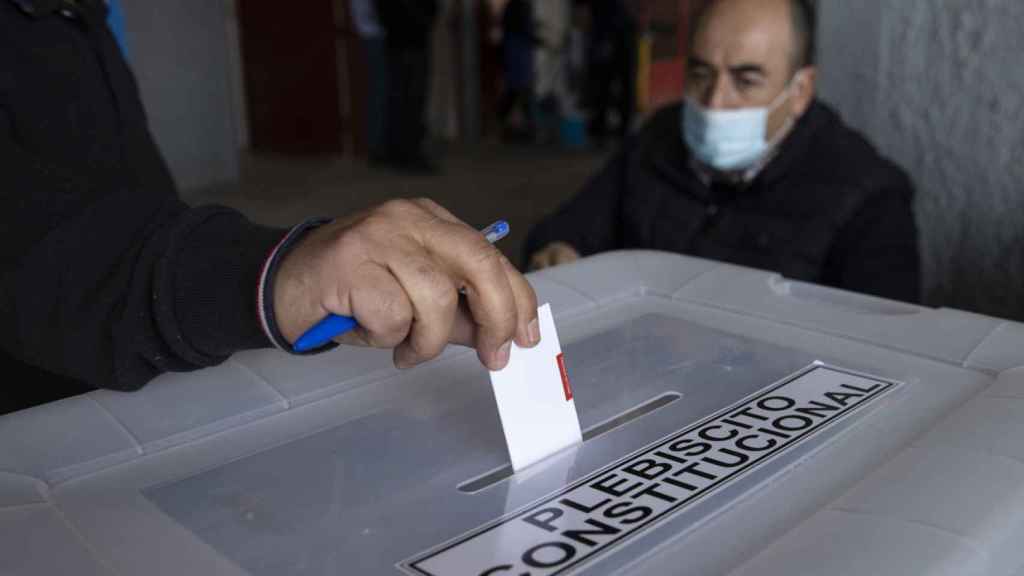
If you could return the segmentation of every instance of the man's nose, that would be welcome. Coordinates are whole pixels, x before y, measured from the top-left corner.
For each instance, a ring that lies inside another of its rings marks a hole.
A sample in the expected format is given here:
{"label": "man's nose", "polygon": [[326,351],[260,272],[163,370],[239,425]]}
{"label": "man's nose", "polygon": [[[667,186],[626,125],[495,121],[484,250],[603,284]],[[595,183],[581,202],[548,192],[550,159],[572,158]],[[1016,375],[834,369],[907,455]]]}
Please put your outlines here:
{"label": "man's nose", "polygon": [[714,82],[705,89],[701,104],[706,108],[711,109],[727,109],[730,105],[730,99],[731,90],[726,76],[721,74],[716,77]]}

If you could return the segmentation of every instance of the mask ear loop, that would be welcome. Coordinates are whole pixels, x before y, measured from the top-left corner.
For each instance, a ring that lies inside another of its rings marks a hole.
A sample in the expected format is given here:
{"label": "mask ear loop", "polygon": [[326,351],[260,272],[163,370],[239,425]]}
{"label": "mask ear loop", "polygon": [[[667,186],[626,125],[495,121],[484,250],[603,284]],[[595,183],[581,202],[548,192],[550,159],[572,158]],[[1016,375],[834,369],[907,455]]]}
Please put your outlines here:
{"label": "mask ear loop", "polygon": [[[792,95],[793,90],[796,86],[797,79],[803,70],[798,70],[793,76],[784,89],[768,107],[769,115]],[[787,137],[796,124],[796,120],[792,114],[787,114],[787,120],[774,137],[767,143],[769,148],[773,149]]]}

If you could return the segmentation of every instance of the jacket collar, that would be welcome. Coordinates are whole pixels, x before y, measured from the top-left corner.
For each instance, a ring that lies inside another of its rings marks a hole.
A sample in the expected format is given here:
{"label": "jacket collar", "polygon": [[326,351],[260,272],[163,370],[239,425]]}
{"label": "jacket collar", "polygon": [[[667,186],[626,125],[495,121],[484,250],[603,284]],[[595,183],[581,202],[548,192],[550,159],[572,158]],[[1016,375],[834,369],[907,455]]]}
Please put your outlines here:
{"label": "jacket collar", "polygon": [[818,100],[814,100],[803,116],[798,121],[791,132],[781,144],[775,156],[764,168],[755,180],[759,180],[765,183],[773,183],[785,177],[801,164],[805,164],[812,155],[814,143],[821,132],[829,122],[831,115],[830,110]]}
{"label": "jacket collar", "polygon": [[673,126],[663,131],[658,129],[658,136],[650,145],[650,161],[655,171],[665,178],[677,189],[690,191],[696,196],[707,199],[709,192],[707,186],[693,168],[694,160],[683,140],[680,129],[682,120],[683,109],[681,104],[669,115],[673,122]]}

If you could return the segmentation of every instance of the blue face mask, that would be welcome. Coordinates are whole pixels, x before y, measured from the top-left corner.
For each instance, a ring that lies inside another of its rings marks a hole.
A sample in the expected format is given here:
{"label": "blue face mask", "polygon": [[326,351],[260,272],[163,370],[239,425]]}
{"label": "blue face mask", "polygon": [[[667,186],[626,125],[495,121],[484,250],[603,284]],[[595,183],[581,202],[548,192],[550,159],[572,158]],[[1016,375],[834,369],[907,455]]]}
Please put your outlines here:
{"label": "blue face mask", "polygon": [[772,111],[785,101],[792,87],[792,82],[768,107],[727,110],[716,110],[708,109],[689,99],[684,103],[682,118],[684,141],[695,158],[708,167],[724,172],[749,169],[758,163],[787,132],[792,124],[783,128],[773,142],[768,141],[766,135],[768,118]]}

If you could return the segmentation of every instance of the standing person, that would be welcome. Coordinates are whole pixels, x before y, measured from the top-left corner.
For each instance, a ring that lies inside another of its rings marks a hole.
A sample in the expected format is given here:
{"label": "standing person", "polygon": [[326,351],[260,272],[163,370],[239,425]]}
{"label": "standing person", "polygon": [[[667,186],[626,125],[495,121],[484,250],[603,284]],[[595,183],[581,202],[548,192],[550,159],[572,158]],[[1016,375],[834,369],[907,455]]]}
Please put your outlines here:
{"label": "standing person", "polygon": [[437,167],[427,156],[423,148],[426,131],[425,115],[430,74],[432,30],[438,13],[438,0],[376,0],[377,11],[385,33],[390,71],[389,81],[390,85],[388,135],[389,160],[398,168],[415,173],[436,173]]}
{"label": "standing person", "polygon": [[375,0],[351,0],[351,14],[365,52],[368,77],[367,118],[367,140],[370,162],[374,164],[386,162],[388,158],[388,125],[389,69],[386,36],[378,17]]}
{"label": "standing person", "polygon": [[599,147],[603,144],[608,134],[608,113],[613,106],[618,113],[619,121],[617,135],[621,140],[628,134],[632,124],[635,100],[636,52],[636,33],[634,19],[621,0],[590,0],[591,20],[591,31],[589,41],[588,60],[591,115],[589,129],[590,135]]}
{"label": "standing person", "polygon": [[287,230],[257,225],[236,211],[222,206],[188,206],[180,199],[171,174],[152,137],[134,77],[104,21],[107,5],[101,0],[60,3],[49,0],[0,0],[0,205],[0,231],[0,374],[0,414],[98,388],[137,390],[161,373],[189,371],[219,364],[237,351],[275,346],[287,351],[304,331],[330,313],[355,317],[360,328],[338,339],[342,343],[392,348],[397,367],[412,367],[437,356],[448,342],[472,345],[487,368],[497,370],[507,365],[512,342],[529,347],[539,342],[535,294],[525,278],[479,233],[428,199],[395,201],[331,221],[313,220]]}
{"label": "standing person", "polygon": [[568,52],[572,12],[572,7],[569,0],[546,0],[535,5],[537,20],[539,44],[536,54],[536,71],[535,92],[538,105],[538,140],[548,142],[556,140],[558,136],[559,120],[565,111],[568,88],[567,83]]}
{"label": "standing person", "polygon": [[[499,103],[499,116],[507,137],[531,138],[533,130],[533,85],[534,81],[533,52],[535,37],[532,3],[528,0],[510,0],[505,6],[502,18],[502,43],[504,92]],[[523,119],[522,126],[518,129],[511,126],[509,116],[518,109]]]}

